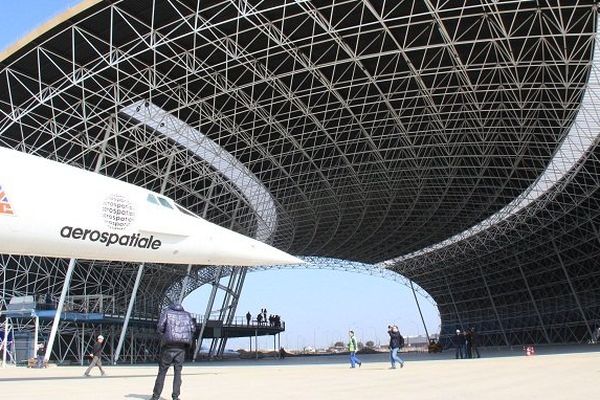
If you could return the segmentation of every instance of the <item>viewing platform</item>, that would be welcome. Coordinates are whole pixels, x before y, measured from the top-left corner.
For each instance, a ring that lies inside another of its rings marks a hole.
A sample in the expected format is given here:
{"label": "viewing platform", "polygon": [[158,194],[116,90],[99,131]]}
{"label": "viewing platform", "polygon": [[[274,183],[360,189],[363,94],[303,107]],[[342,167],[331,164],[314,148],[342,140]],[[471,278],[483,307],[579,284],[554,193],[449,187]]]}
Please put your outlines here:
{"label": "viewing platform", "polygon": [[233,321],[229,324],[224,324],[222,321],[209,319],[205,321],[204,317],[205,316],[191,315],[196,319],[199,330],[202,328],[202,324],[205,322],[206,326],[204,329],[203,338],[219,338],[223,337],[232,338],[263,336],[270,336],[279,334],[285,331],[285,322],[281,321],[279,324],[259,323],[255,320],[247,321],[245,317],[235,317]]}
{"label": "viewing platform", "polygon": [[[227,337],[232,338],[263,336],[273,336],[285,331],[285,321],[280,321],[276,323],[260,322],[254,319],[249,321],[243,316],[235,317],[231,323],[224,323],[220,320],[210,319],[206,320],[204,316],[196,314],[191,314],[196,322],[197,328],[196,332],[200,332],[205,322],[206,326],[203,331],[203,338],[207,339]],[[123,325],[127,315],[108,312],[102,312],[104,307],[96,305],[89,307],[95,310],[91,312],[86,311],[88,302],[83,305],[70,301],[65,307],[61,315],[61,321],[90,324],[108,324]],[[55,306],[51,303],[44,303],[36,302],[32,296],[24,296],[20,297],[14,297],[8,305],[6,310],[1,311],[0,315],[15,319],[37,319],[41,321],[52,321],[56,313]],[[129,325],[141,326],[154,329],[158,322],[158,316],[141,316],[134,313],[129,320]]]}

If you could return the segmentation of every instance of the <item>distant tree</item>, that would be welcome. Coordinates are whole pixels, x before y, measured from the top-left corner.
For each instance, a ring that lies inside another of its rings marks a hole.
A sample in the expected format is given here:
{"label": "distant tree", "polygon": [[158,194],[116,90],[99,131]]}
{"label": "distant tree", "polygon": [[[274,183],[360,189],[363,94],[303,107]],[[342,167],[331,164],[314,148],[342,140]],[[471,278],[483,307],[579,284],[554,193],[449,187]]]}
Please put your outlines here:
{"label": "distant tree", "polygon": [[359,350],[364,348],[365,347],[363,343],[359,341],[357,345],[357,346]]}
{"label": "distant tree", "polygon": [[369,340],[370,341],[367,341],[365,345],[366,345],[367,348],[373,348],[375,347],[375,343],[373,341]]}
{"label": "distant tree", "polygon": [[335,341],[334,347],[345,347],[344,343],[340,341],[336,342]]}

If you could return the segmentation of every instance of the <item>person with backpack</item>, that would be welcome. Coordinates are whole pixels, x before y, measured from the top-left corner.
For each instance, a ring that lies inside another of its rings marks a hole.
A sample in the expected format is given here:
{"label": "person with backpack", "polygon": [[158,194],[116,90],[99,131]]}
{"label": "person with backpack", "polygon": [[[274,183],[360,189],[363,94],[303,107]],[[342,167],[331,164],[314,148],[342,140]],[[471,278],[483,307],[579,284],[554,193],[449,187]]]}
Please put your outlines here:
{"label": "person with backpack", "polygon": [[181,373],[186,351],[192,345],[195,328],[193,320],[190,314],[179,304],[172,304],[161,313],[158,322],[157,330],[161,337],[161,341],[162,345],[159,362],[159,369],[152,395],[151,400],[159,400],[162,391],[166,374],[172,364],[174,368],[174,375],[172,396],[173,400],[179,400],[181,384]]}
{"label": "person with backpack", "polygon": [[400,349],[404,346],[404,339],[400,333],[398,327],[395,325],[388,325],[388,333],[390,337],[390,344],[389,342],[390,353],[391,369],[396,369],[396,362],[400,363],[400,368],[403,368],[404,362],[397,354]]}
{"label": "person with backpack", "polygon": [[356,355],[358,348],[357,340],[354,334],[354,331],[350,330],[349,333],[349,341],[347,345],[347,347],[350,353],[350,358],[351,368],[355,368],[355,366],[357,363],[359,367],[361,367],[362,363],[358,357]]}

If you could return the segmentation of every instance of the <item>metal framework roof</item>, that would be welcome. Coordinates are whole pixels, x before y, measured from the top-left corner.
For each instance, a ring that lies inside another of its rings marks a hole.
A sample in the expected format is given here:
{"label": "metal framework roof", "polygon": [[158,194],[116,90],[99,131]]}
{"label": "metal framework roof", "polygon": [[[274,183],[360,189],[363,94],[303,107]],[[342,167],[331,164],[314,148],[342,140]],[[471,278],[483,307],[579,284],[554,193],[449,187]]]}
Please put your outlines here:
{"label": "metal framework roof", "polygon": [[348,267],[378,263],[417,282],[439,304],[444,332],[474,324],[489,343],[584,341],[600,318],[600,300],[593,293],[600,283],[592,261],[599,253],[596,210],[597,80],[594,58],[597,18],[597,2],[375,0],[293,1],[119,0],[90,2],[3,57],[0,69],[0,144],[93,170],[163,193],[191,211],[221,225],[267,241],[290,253],[353,261]]}

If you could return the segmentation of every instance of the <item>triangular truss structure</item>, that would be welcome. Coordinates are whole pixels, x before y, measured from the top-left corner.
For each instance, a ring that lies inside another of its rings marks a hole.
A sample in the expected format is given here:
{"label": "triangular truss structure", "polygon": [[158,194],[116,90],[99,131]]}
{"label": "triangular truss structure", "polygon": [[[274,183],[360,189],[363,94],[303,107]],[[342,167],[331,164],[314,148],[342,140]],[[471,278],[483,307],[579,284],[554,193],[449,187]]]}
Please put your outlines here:
{"label": "triangular truss structure", "polygon": [[[600,105],[597,75],[597,2],[524,1],[360,0],[306,1],[117,0],[86,3],[0,57],[0,144],[91,170],[101,164],[100,173],[164,193],[184,207],[213,222],[266,241],[293,254],[354,261],[339,268],[396,272],[416,282],[439,305],[444,335],[459,327],[476,327],[486,344],[583,342],[591,339],[600,321],[599,274],[596,261],[600,255],[597,130]],[[192,267],[189,280],[183,267],[153,266],[143,279],[134,315],[155,314],[166,296],[175,297],[210,281],[216,267]],[[64,261],[4,256],[2,302],[13,295],[54,290],[54,283],[64,272]],[[81,276],[72,291],[98,294],[125,288],[137,266],[109,263],[97,285],[78,288],[92,278]],[[115,295],[117,310],[126,308],[126,296]],[[145,108],[156,111],[151,119],[141,117]],[[240,182],[252,182],[256,190],[245,191]],[[211,160],[200,155],[211,149]]]}

